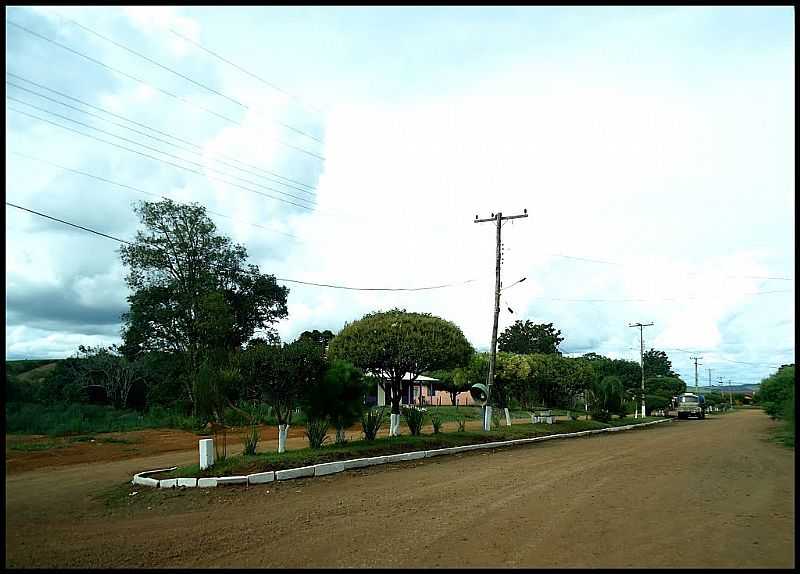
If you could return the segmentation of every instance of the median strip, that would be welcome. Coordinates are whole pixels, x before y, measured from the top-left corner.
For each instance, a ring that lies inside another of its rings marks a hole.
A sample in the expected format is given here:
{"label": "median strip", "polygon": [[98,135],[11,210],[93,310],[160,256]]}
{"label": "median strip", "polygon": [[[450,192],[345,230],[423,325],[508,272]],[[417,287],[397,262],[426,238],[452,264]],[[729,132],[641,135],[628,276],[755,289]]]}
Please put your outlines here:
{"label": "median strip", "polygon": [[625,431],[671,421],[673,419],[663,419],[643,423],[566,433],[552,434],[542,436],[474,444],[443,448],[409,452],[388,455],[322,463],[295,468],[233,476],[219,477],[186,478],[182,477],[157,480],[143,475],[175,471],[177,467],[145,471],[135,474],[131,483],[138,485],[160,488],[193,487],[204,488],[225,485],[251,485],[267,483],[276,480],[289,480],[297,478],[310,478],[328,475],[354,469],[389,463],[401,462],[478,450],[507,447],[552,439],[573,438],[606,432]]}

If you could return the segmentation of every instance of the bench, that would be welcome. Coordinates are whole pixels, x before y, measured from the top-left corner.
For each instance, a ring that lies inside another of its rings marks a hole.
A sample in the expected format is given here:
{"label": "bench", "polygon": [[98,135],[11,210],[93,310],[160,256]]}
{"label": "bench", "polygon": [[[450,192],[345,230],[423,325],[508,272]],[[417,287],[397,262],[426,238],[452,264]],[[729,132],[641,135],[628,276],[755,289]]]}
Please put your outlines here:
{"label": "bench", "polygon": [[549,409],[544,411],[537,411],[531,414],[531,420],[532,424],[543,423],[550,424],[554,424],[554,420],[555,418]]}

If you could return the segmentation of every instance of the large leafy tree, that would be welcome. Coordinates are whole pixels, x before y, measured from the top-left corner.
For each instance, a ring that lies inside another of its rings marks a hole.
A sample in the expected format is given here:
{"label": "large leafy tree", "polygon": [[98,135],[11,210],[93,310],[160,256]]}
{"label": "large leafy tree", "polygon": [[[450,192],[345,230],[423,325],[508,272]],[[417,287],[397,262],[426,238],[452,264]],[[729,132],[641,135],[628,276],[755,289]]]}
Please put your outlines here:
{"label": "large leafy tree", "polygon": [[122,262],[129,267],[127,283],[132,293],[128,298],[131,310],[123,315],[123,351],[129,358],[151,351],[175,353],[185,362],[185,389],[193,406],[198,369],[204,353],[214,349],[237,350],[259,329],[275,339],[274,322],[288,315],[286,302],[288,289],[277,284],[274,276],[260,273],[257,266],[246,264],[247,254],[245,247],[218,233],[203,207],[197,204],[185,205],[165,200],[158,202],[143,202],[134,207],[144,229],[139,230],[133,243],[121,248]]}
{"label": "large leafy tree", "polygon": [[399,309],[367,314],[361,319],[346,325],[330,343],[328,352],[331,359],[343,359],[364,370],[376,378],[391,402],[392,426],[390,433],[397,434],[399,421],[403,377],[408,373],[413,382],[424,372],[455,368],[466,365],[474,351],[460,329],[453,323],[427,313],[412,313]]}
{"label": "large leafy tree", "polygon": [[665,352],[651,348],[643,354],[645,377],[653,377],[657,376],[668,377],[679,377],[673,371],[671,362]]}
{"label": "large leafy tree", "polygon": [[502,332],[498,338],[498,351],[520,354],[531,354],[535,353],[546,354],[561,354],[558,348],[560,344],[564,339],[561,335],[561,331],[554,328],[552,323],[535,324],[529,320],[524,321],[518,320]]}
{"label": "large leafy tree", "polygon": [[330,330],[320,331],[316,329],[312,331],[305,331],[298,336],[298,340],[304,340],[319,345],[327,355],[327,350],[331,340],[336,336]]}
{"label": "large leafy tree", "polygon": [[308,394],[312,390],[318,387],[326,371],[326,362],[321,348],[315,344],[301,339],[290,344],[277,345],[263,339],[255,339],[249,343],[239,360],[239,368],[246,388],[271,407],[279,424],[279,437],[278,452],[284,452],[288,430],[294,410]]}

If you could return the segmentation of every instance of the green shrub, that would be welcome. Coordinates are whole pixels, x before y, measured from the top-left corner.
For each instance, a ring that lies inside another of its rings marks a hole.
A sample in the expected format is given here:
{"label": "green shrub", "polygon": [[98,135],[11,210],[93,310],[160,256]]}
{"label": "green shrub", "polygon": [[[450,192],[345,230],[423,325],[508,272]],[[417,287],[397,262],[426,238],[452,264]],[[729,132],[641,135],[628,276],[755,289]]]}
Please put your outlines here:
{"label": "green shrub", "polygon": [[440,415],[434,411],[429,416],[433,429],[433,434],[437,434],[441,432],[443,422]]}
{"label": "green shrub", "polygon": [[604,422],[609,422],[611,419],[611,414],[609,411],[597,409],[591,410],[591,415],[592,419],[597,421]]}
{"label": "green shrub", "polygon": [[369,409],[364,412],[361,419],[363,433],[366,441],[371,441],[375,439],[385,419],[386,407],[381,407],[377,409]]}
{"label": "green shrub", "polygon": [[245,436],[244,442],[244,446],[243,455],[253,455],[256,453],[256,449],[259,438],[258,426],[252,425],[250,430]]}
{"label": "green shrub", "polygon": [[491,421],[492,428],[498,428],[500,424],[499,408],[492,408]]}
{"label": "green shrub", "polygon": [[310,447],[316,449],[321,448],[328,438],[327,436],[327,432],[329,428],[329,422],[327,418],[311,418],[306,423],[306,427],[305,434],[308,439]]}
{"label": "green shrub", "polygon": [[406,407],[402,408],[403,419],[404,418],[412,436],[420,436],[423,423],[426,413],[425,409],[414,406]]}

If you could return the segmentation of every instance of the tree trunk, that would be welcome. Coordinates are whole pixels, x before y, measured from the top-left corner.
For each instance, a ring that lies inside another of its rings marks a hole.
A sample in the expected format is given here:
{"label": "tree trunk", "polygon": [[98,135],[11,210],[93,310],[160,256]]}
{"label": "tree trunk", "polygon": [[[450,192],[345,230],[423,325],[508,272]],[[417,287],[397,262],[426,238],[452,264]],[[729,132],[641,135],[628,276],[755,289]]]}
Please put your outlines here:
{"label": "tree trunk", "polygon": [[286,449],[286,441],[288,432],[289,424],[279,424],[278,449],[277,453],[283,453]]}
{"label": "tree trunk", "polygon": [[451,397],[451,404],[455,405],[457,408],[457,402],[458,392],[451,392],[453,391],[449,392],[449,393]]}

